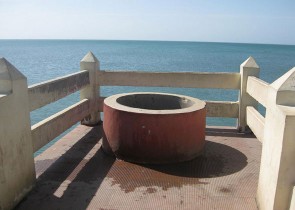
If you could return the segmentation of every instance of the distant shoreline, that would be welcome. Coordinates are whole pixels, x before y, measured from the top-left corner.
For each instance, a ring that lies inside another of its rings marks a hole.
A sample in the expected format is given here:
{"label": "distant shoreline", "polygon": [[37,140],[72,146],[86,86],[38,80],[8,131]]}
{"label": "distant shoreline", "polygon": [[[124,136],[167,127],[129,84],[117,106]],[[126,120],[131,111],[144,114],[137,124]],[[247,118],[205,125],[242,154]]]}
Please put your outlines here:
{"label": "distant shoreline", "polygon": [[271,43],[252,43],[232,42],[228,42],[208,41],[198,41],[172,40],[126,40],[121,40],[103,39],[0,39],[0,41],[110,41],[115,42],[113,41],[124,42],[177,42],[182,43],[180,42],[187,43],[202,43],[211,44],[209,43],[216,44],[232,44],[251,45],[269,45],[288,46],[295,46],[295,44],[291,44]]}

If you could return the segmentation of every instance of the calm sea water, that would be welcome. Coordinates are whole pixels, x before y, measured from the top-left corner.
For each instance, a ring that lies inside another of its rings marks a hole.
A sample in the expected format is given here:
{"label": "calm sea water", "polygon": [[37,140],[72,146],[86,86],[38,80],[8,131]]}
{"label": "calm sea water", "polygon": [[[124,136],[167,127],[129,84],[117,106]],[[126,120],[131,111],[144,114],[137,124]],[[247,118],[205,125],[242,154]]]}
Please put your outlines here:
{"label": "calm sea water", "polygon": [[[79,62],[88,51],[92,51],[100,61],[101,69],[106,70],[130,70],[153,71],[178,71],[183,72],[187,71],[198,72],[239,72],[239,65],[250,56],[253,56],[261,69],[260,77],[267,82],[272,82],[290,69],[295,66],[295,46],[279,45],[251,44],[217,43],[191,42],[136,41],[116,41],[48,40],[0,40],[0,57],[4,57],[20,70],[28,79],[29,85],[55,78],[61,76],[79,71]],[[199,89],[185,88],[153,88],[131,87],[104,87],[101,89],[103,97],[122,92],[149,91],[168,92],[182,94],[208,100],[238,100],[238,92],[231,90]],[[59,101],[44,107],[31,113],[31,122],[33,124],[71,105],[79,100],[79,93],[75,93]],[[236,119],[207,118],[207,125],[235,125]],[[262,114],[264,110],[260,108]]]}

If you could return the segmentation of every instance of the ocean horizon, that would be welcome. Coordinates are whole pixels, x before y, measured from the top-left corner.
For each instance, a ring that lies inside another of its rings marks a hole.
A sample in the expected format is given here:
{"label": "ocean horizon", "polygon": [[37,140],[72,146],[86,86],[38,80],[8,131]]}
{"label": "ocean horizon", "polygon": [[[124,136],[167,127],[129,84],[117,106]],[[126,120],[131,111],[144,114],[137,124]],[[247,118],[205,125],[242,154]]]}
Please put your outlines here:
{"label": "ocean horizon", "polygon": [[133,39],[85,39],[57,38],[59,39],[51,38],[53,39],[49,38],[35,39],[34,38],[30,39],[8,39],[2,38],[0,41],[109,41],[120,42],[125,41],[144,42],[179,42],[198,43],[206,43],[225,44],[238,44],[257,45],[271,45],[290,46],[295,46],[295,44],[278,43],[274,43],[246,42],[237,42],[217,41],[203,41],[183,40],[151,40],[137,39],[139,40]]}

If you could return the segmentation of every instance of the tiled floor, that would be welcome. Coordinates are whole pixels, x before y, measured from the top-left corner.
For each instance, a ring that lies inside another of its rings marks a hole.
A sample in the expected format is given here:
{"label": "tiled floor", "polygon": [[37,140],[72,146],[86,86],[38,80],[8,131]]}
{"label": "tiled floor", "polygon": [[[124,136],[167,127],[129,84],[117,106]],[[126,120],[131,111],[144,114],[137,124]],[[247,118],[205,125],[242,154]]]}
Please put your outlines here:
{"label": "tiled floor", "polygon": [[35,158],[37,178],[36,188],[15,208],[28,210],[63,209],[79,210],[86,209],[226,209],[246,210],[257,209],[255,199],[260,162],[261,143],[251,135],[238,134],[235,129],[225,128],[207,128],[206,145],[204,155],[190,162],[166,165],[140,165],[117,160],[104,154],[101,149],[101,137],[102,130],[101,126],[93,127],[79,126],[40,155]]}

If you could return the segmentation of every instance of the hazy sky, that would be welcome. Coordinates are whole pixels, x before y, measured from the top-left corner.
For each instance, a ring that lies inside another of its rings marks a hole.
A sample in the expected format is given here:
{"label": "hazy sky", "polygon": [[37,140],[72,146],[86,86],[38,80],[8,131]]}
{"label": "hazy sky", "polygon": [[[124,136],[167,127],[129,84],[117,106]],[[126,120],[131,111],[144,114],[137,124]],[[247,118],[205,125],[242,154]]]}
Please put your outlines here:
{"label": "hazy sky", "polygon": [[179,0],[57,0],[0,0],[0,39],[81,39],[160,40],[199,41],[228,42],[295,44],[295,0]]}

